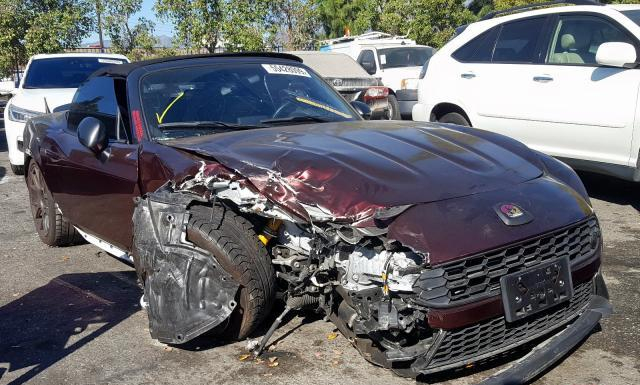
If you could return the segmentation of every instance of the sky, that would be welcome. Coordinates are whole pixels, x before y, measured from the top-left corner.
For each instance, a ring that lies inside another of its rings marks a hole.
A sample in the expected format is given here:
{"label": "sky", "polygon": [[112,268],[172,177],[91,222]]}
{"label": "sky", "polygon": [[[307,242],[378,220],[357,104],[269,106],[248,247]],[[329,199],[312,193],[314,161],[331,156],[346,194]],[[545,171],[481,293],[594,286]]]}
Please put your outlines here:
{"label": "sky", "polygon": [[[144,17],[154,22],[155,24],[155,35],[159,36],[160,35],[173,36],[173,28],[170,23],[162,22],[158,20],[154,13],[153,8],[155,0],[143,0],[142,10],[131,19],[131,23],[135,23],[139,17]],[[90,36],[84,39],[83,43],[90,43],[98,41],[98,34],[93,32]],[[105,41],[109,38],[105,36]]]}

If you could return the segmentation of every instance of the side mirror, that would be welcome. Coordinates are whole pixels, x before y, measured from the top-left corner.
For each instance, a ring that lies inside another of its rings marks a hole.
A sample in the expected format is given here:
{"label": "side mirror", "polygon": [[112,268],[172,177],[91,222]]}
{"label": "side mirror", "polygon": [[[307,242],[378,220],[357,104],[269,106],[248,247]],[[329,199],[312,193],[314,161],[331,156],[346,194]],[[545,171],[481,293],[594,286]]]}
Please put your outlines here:
{"label": "side mirror", "polygon": [[365,71],[371,75],[375,74],[376,72],[376,67],[375,62],[364,61],[361,65],[365,70]]}
{"label": "side mirror", "polygon": [[624,68],[632,68],[636,66],[637,59],[636,50],[634,46],[628,43],[620,42],[607,42],[601,44],[598,48],[596,54],[596,61],[599,65],[606,66]]}
{"label": "side mirror", "polygon": [[10,94],[14,91],[16,87],[14,81],[3,81],[5,82],[0,82],[0,95],[3,95]]}
{"label": "side mirror", "polygon": [[356,110],[360,116],[366,120],[369,120],[371,117],[371,110],[369,106],[365,103],[358,101],[353,101],[349,104]]}
{"label": "side mirror", "polygon": [[77,135],[80,143],[92,151],[96,154],[102,153],[108,144],[108,137],[103,123],[99,120],[93,117],[86,117],[79,122],[77,129]]}

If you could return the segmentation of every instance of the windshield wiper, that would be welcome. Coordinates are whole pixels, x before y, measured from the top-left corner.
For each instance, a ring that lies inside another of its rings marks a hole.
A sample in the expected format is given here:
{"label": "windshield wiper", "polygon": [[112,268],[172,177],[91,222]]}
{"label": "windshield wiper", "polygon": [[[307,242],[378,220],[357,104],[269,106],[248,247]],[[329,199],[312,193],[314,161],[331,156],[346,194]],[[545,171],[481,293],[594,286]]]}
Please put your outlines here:
{"label": "windshield wiper", "polygon": [[268,119],[262,120],[259,122],[266,124],[294,123],[318,122],[321,123],[329,122],[333,121],[328,119],[318,116],[305,115],[307,116],[298,116],[283,118]]}
{"label": "windshield wiper", "polygon": [[243,125],[232,123],[220,121],[189,121],[187,122],[174,122],[162,123],[158,125],[158,128],[162,130],[183,129],[193,128],[196,129],[218,129],[222,128],[227,129],[240,130],[260,128],[265,128],[261,125]]}

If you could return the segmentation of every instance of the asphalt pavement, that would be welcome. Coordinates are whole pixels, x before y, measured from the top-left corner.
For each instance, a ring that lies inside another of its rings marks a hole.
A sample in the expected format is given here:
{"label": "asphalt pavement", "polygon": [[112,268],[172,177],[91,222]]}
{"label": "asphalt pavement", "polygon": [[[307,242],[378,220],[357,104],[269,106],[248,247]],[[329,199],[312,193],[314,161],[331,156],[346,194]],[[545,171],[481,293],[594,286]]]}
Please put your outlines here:
{"label": "asphalt pavement", "polygon": [[[277,330],[274,337],[276,343],[261,362],[244,358],[246,342],[226,343],[212,336],[202,336],[186,346],[167,346],[150,339],[146,314],[139,306],[140,290],[137,285],[133,269],[102,253],[89,244],[65,248],[50,248],[41,243],[33,227],[24,179],[12,174],[9,166],[4,131],[0,130],[0,384],[300,384],[409,384],[417,381],[398,377],[389,371],[369,364],[331,324],[314,315],[296,315]],[[603,259],[603,269],[615,309],[614,315],[604,321],[575,351],[536,380],[535,384],[616,385],[640,383],[640,186],[606,177],[582,174],[603,228],[605,247]],[[474,384],[499,368],[499,362],[492,367],[475,368],[423,379],[429,383]],[[258,338],[265,330],[259,330],[253,338]]]}

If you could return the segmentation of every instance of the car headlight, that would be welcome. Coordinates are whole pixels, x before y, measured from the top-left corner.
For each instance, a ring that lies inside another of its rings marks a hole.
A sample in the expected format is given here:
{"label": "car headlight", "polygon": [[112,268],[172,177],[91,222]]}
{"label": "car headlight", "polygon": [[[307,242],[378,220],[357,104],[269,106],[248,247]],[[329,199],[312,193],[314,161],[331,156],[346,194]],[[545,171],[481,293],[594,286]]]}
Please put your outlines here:
{"label": "car headlight", "polygon": [[34,111],[21,108],[17,107],[12,104],[8,105],[8,118],[12,121],[24,123],[29,119],[43,114],[42,112]]}
{"label": "car headlight", "polygon": [[418,87],[418,79],[416,78],[407,78],[401,80],[401,89],[405,90],[412,89],[417,89]]}

